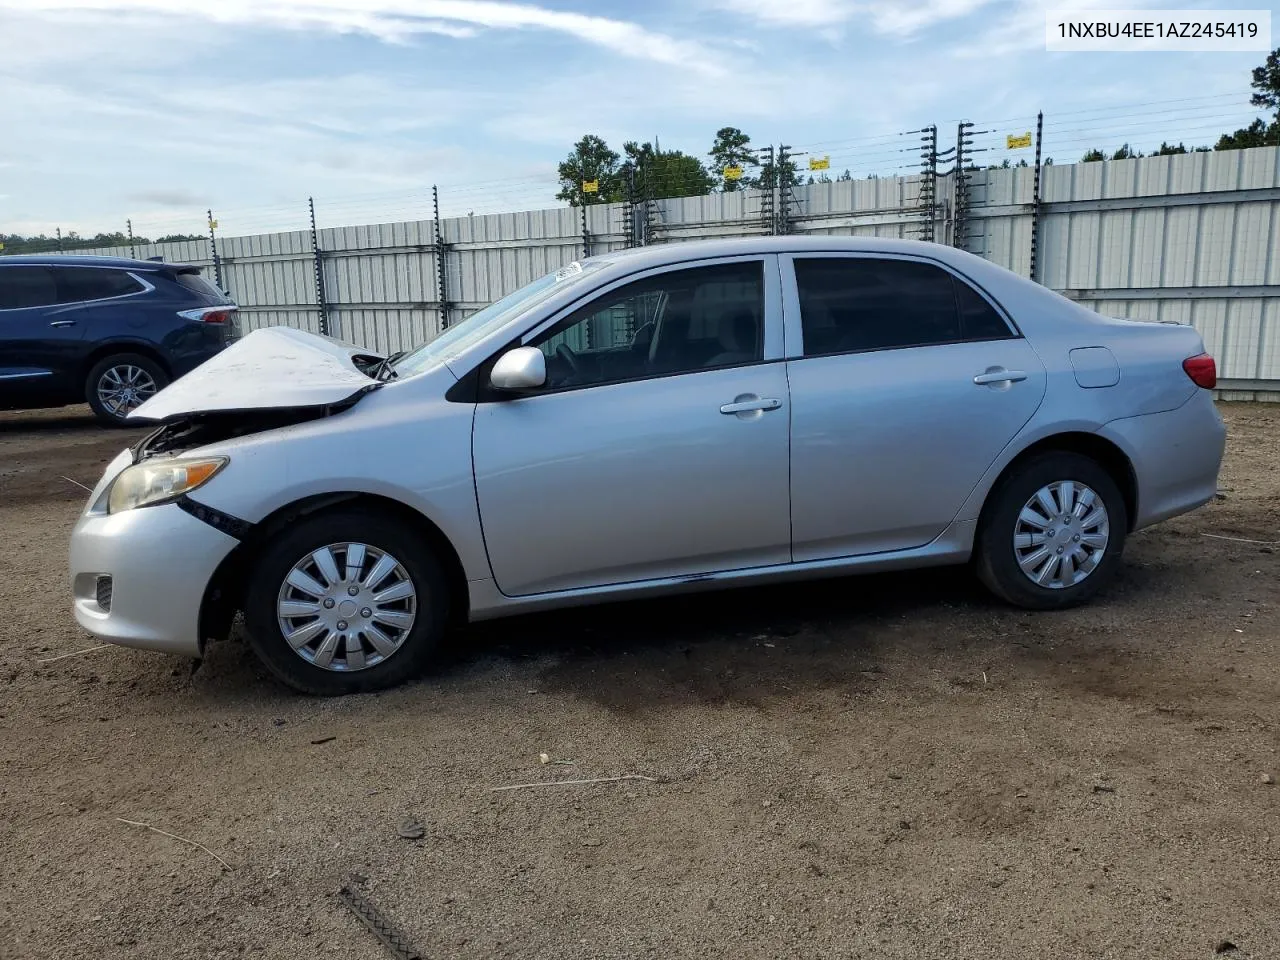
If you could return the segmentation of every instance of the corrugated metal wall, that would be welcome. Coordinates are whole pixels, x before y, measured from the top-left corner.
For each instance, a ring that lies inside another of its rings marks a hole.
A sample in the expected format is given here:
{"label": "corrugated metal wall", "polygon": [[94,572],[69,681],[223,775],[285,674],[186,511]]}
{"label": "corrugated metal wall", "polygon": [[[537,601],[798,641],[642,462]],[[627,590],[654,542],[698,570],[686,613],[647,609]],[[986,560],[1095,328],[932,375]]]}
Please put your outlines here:
{"label": "corrugated metal wall", "polygon": [[[1109,315],[1190,323],[1200,330],[1219,363],[1220,375],[1239,396],[1280,397],[1280,147],[1044,167],[1038,230],[1033,230],[1034,170],[1019,168],[972,172],[967,219],[957,232],[954,177],[941,177],[937,184],[935,238],[950,243],[959,232],[966,248],[1023,275],[1030,275],[1033,232],[1038,240],[1036,280]],[[330,334],[383,351],[403,349],[434,336],[441,328],[433,222],[409,222],[321,229],[318,233]],[[443,220],[446,295],[451,322],[584,254],[582,211],[562,208]],[[241,303],[246,329],[281,324],[317,331],[321,328],[311,235],[299,232],[219,239],[223,286]],[[799,187],[786,204],[791,233],[899,237],[919,235],[921,177],[912,176],[820,183]],[[765,198],[756,190],[656,201],[634,209],[652,243],[767,233]],[[588,207],[585,227],[591,255],[625,247],[629,211],[615,204]],[[210,265],[208,242],[138,246],[137,255]]]}

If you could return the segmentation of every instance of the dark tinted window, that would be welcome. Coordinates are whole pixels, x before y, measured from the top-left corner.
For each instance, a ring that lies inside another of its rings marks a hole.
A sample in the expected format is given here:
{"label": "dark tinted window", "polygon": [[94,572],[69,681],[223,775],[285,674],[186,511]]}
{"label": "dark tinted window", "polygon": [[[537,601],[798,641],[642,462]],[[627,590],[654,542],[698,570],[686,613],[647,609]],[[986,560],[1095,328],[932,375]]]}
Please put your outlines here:
{"label": "dark tinted window", "polygon": [[0,309],[9,309],[50,305],[57,302],[56,290],[51,269],[41,266],[0,266]]}
{"label": "dark tinted window", "polygon": [[980,340],[1004,338],[1011,335],[1009,328],[1004,320],[986,300],[964,281],[954,280],[960,314],[962,335],[967,340]]}
{"label": "dark tinted window", "polygon": [[530,343],[547,355],[548,385],[554,388],[587,385],[742,364],[760,360],[763,353],[763,277],[761,261],[671,271],[628,284],[597,299]]}
{"label": "dark tinted window", "polygon": [[218,301],[225,300],[225,295],[210,281],[195,273],[179,273],[175,278],[180,285],[204,298],[208,298]]}
{"label": "dark tinted window", "polygon": [[136,293],[144,289],[140,283],[123,270],[91,267],[54,267],[53,271],[56,277],[58,301],[66,303],[103,299]]}
{"label": "dark tinted window", "polygon": [[905,347],[1009,336],[1007,328],[993,308],[966,284],[956,281],[950,273],[930,264],[904,260],[860,258],[802,258],[795,261],[806,356]]}

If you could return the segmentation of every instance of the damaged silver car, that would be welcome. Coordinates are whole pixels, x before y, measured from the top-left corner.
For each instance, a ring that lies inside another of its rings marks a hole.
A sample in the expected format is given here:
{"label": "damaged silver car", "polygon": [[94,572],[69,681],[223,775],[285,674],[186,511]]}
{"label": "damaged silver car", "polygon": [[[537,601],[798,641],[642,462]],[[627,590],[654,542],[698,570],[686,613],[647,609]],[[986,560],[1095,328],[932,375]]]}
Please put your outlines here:
{"label": "damaged silver car", "polygon": [[153,397],[130,416],[155,428],[108,465],[73,533],[70,564],[76,620],[102,640],[198,658],[242,610],[253,647],[273,674],[301,691],[331,695],[389,687],[423,671],[449,625],[555,606],[857,572],[967,563],[996,595],[1025,608],[1054,610],[1084,601],[1114,577],[1128,533],[1204,504],[1214,495],[1226,432],[1213,404],[1214,362],[1191,327],[1105,318],[991,263],[952,248],[917,242],[823,236],[759,238],[665,245],[586,259],[537,280],[403,355],[379,356],[348,344],[287,328],[259,329]]}

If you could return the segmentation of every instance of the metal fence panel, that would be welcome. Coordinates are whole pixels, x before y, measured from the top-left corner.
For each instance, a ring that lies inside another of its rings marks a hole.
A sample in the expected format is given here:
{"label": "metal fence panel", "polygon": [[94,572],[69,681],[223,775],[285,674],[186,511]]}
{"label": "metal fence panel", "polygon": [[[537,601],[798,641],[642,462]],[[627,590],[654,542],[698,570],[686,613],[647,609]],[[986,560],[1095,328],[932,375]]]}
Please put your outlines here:
{"label": "metal fence panel", "polygon": [[[1226,380],[1248,382],[1254,392],[1280,393],[1280,147],[1047,166],[1043,168],[1036,279],[1105,314],[1192,324],[1202,333]],[[438,290],[440,257],[433,220],[322,228],[317,232],[330,334],[382,351],[404,349],[436,335],[445,323]],[[577,257],[611,252],[627,245],[627,206],[596,204],[583,210],[562,208],[452,218],[442,221],[445,290],[451,323]],[[240,305],[245,330],[278,324],[320,331],[311,232],[292,232],[217,239],[223,284]],[[796,234],[912,237],[921,231],[920,175],[813,183],[791,190],[782,220]],[[1034,170],[1020,167],[971,171],[965,248],[1023,275],[1030,275]],[[754,188],[734,192],[651,201],[634,207],[634,216],[648,225],[650,243],[767,233],[765,194]],[[198,265],[211,276],[210,241],[203,240],[135,245],[135,255]],[[954,239],[955,177],[945,174],[936,181],[935,237],[943,243]],[[127,256],[127,247],[76,252]]]}

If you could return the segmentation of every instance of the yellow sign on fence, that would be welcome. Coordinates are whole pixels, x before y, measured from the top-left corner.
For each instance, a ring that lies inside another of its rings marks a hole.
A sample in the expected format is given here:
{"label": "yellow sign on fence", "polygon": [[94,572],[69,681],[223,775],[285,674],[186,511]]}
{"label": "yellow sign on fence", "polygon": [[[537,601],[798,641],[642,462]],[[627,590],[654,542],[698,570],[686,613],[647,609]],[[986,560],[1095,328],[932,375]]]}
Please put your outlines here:
{"label": "yellow sign on fence", "polygon": [[216,229],[218,226],[218,221],[215,219],[211,219],[208,221],[210,229]]}
{"label": "yellow sign on fence", "polygon": [[723,175],[726,180],[735,181],[741,179],[744,174],[744,168],[740,166],[728,166],[724,168]]}
{"label": "yellow sign on fence", "polygon": [[584,193],[599,193],[599,180],[583,181],[582,184],[582,189]]}
{"label": "yellow sign on fence", "polygon": [[1028,148],[1032,146],[1033,140],[1031,132],[1028,132],[1021,135],[1007,135],[1006,139],[1007,149],[1013,149]]}
{"label": "yellow sign on fence", "polygon": [[827,170],[830,166],[829,156],[821,157],[810,157],[808,161],[808,170]]}

